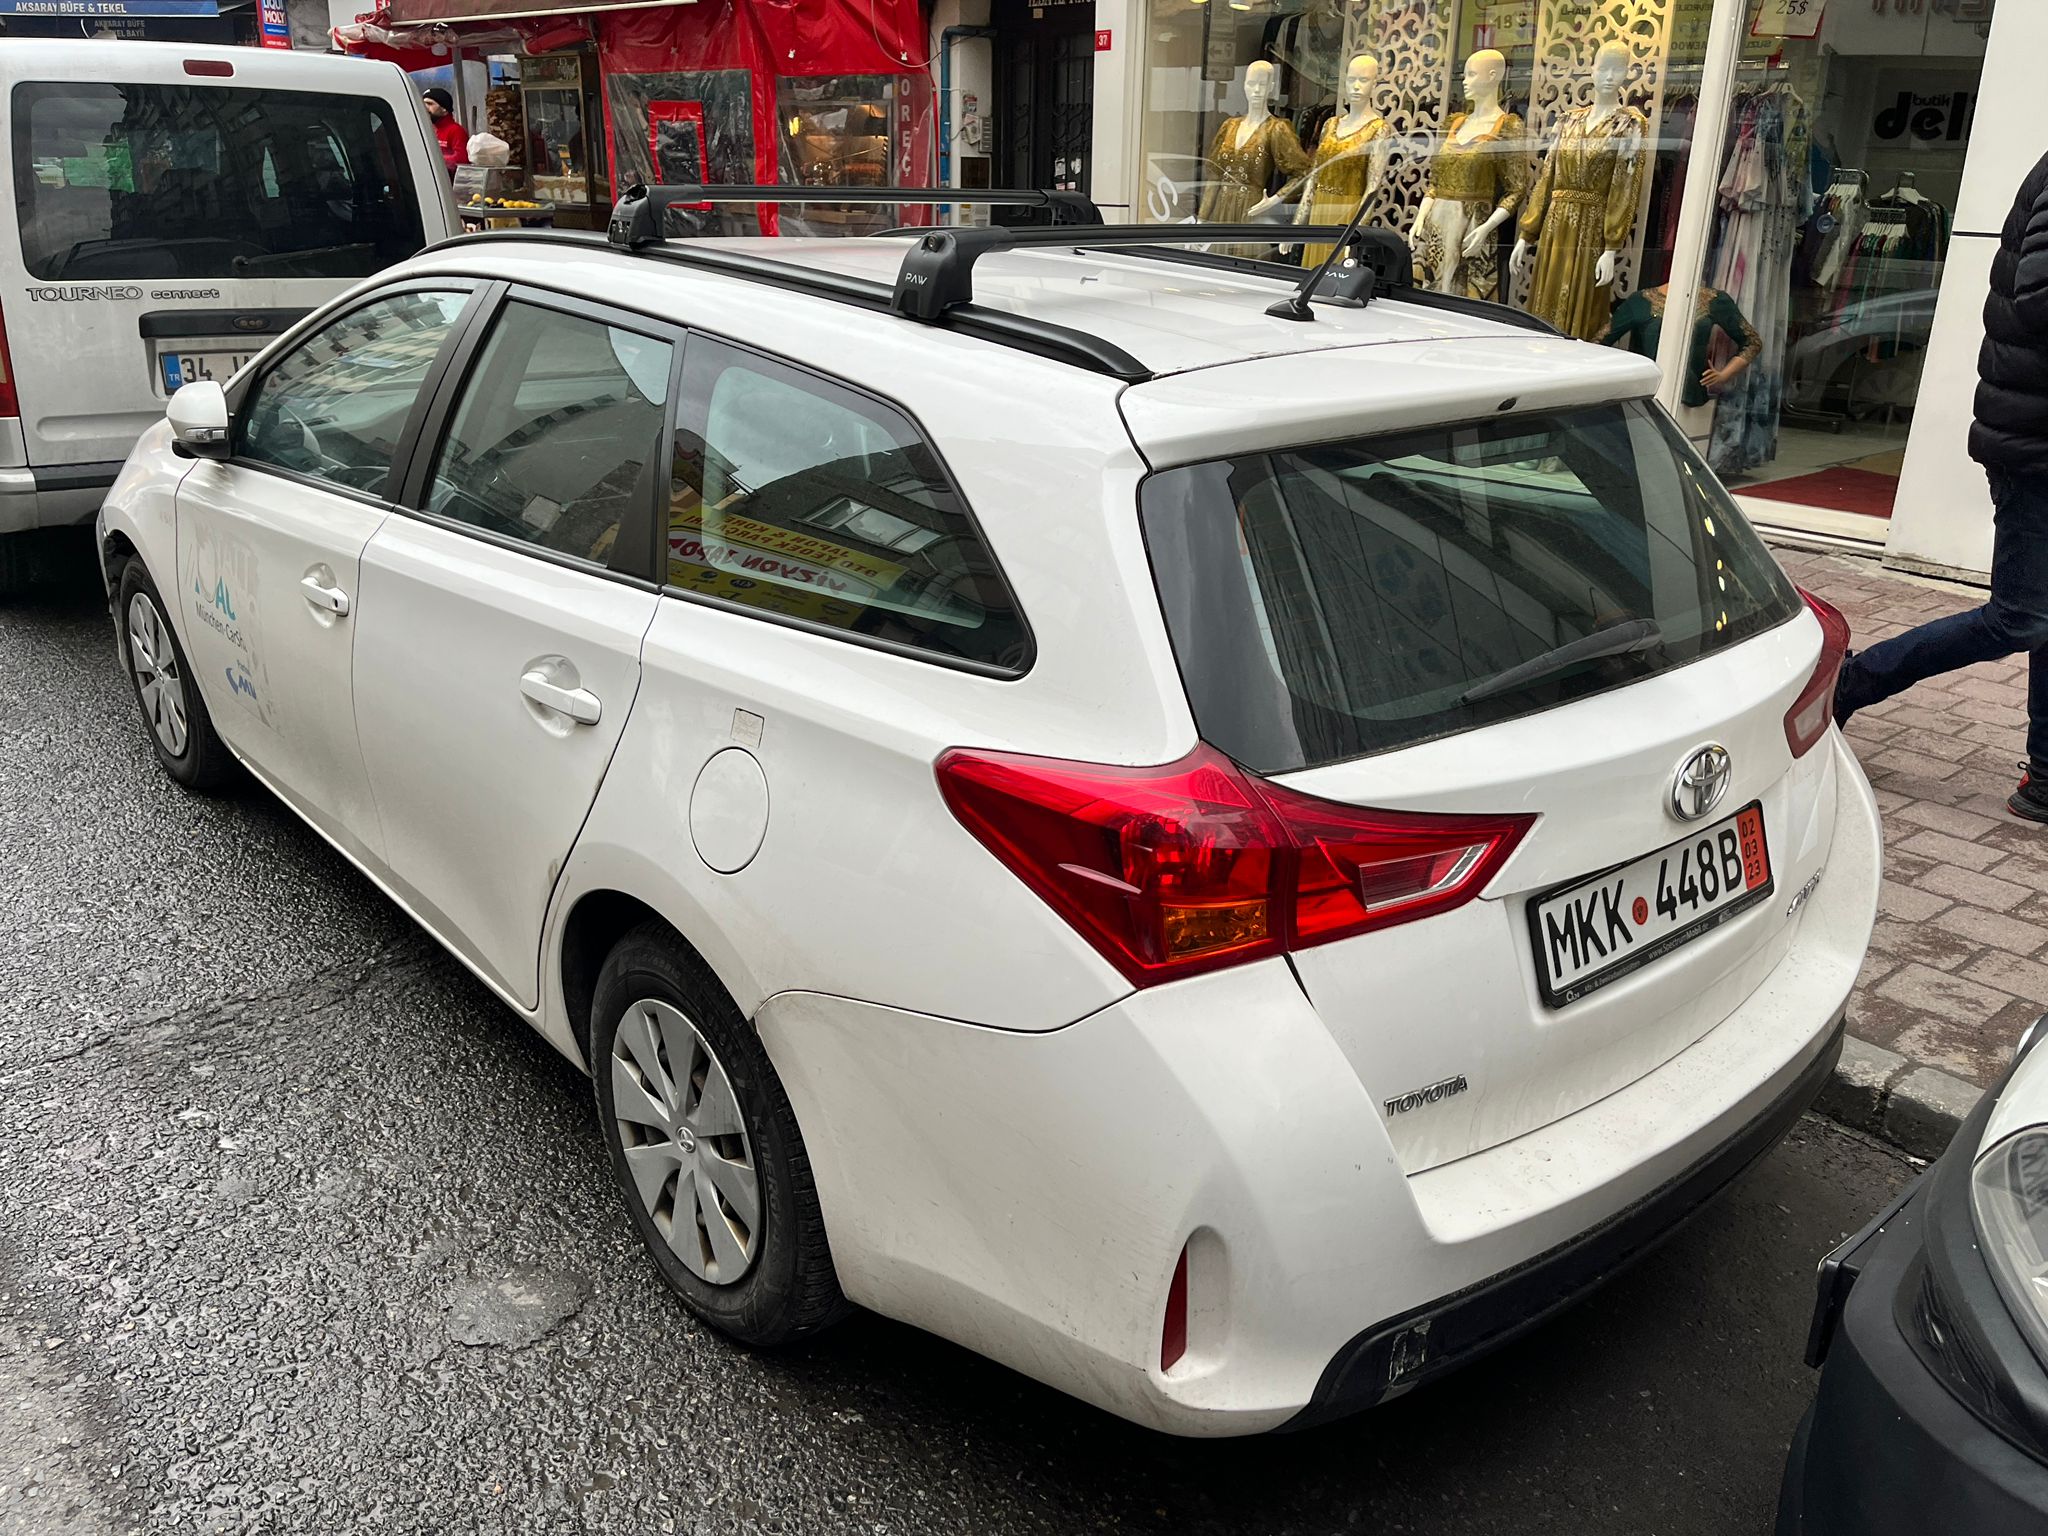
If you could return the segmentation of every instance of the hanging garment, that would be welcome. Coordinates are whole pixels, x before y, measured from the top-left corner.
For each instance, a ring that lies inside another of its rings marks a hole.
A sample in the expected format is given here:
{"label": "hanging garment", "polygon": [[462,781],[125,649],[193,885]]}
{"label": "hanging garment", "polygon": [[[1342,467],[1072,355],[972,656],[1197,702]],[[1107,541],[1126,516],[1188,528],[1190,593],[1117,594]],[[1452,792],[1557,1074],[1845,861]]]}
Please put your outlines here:
{"label": "hanging garment", "polygon": [[1805,143],[1805,108],[1789,90],[1776,88],[1739,103],[1739,129],[1719,186],[1720,233],[1708,283],[1731,295],[1764,341],[1759,358],[1721,400],[1709,460],[1718,473],[1732,477],[1776,457],[1789,326],[1792,261],[1801,220],[1803,164],[1796,174],[1788,153],[1788,133]]}
{"label": "hanging garment", "polygon": [[1491,300],[1499,300],[1499,250],[1495,241],[1471,258],[1464,255],[1463,246],[1470,233],[1497,209],[1511,216],[1521,203],[1530,181],[1524,122],[1517,114],[1503,110],[1493,129],[1462,144],[1456,139],[1469,114],[1456,114],[1449,123],[1429,172],[1427,217],[1419,216],[1411,240],[1418,284],[1435,291]]}
{"label": "hanging garment", "polygon": [[[1231,117],[1220,127],[1208,155],[1212,178],[1204,184],[1198,207],[1197,219],[1204,223],[1243,223],[1254,203],[1264,198],[1277,176],[1296,176],[1307,170],[1310,162],[1287,121],[1270,115],[1239,144],[1238,137],[1242,117]],[[1221,254],[1251,257],[1270,255],[1268,246],[1215,246]]]}
{"label": "hanging garment", "polygon": [[[1706,406],[1713,398],[1701,378],[1710,365],[1715,334],[1723,335],[1734,352],[1748,359],[1753,368],[1765,343],[1729,294],[1705,287],[1699,293],[1687,365],[1682,379],[1681,400],[1686,407]],[[1604,334],[1598,338],[1604,345],[1620,347],[1654,359],[1660,344],[1668,296],[1668,289],[1661,287],[1635,293],[1616,307]]]}
{"label": "hanging garment", "polygon": [[[1393,143],[1392,131],[1385,118],[1374,115],[1347,137],[1336,132],[1341,120],[1332,120],[1318,142],[1311,169],[1289,188],[1282,188],[1282,198],[1300,190],[1294,222],[1306,225],[1341,225],[1348,221],[1361,203],[1383,183]],[[1301,252],[1304,266],[1320,264],[1332,248],[1326,245],[1308,245]]]}
{"label": "hanging garment", "polygon": [[1565,114],[1520,219],[1519,234],[1538,245],[1527,309],[1568,335],[1591,340],[1604,331],[1612,308],[1612,286],[1595,283],[1595,271],[1603,253],[1624,247],[1637,215],[1642,183],[1647,118],[1635,109],[1621,105],[1595,125],[1588,107]]}

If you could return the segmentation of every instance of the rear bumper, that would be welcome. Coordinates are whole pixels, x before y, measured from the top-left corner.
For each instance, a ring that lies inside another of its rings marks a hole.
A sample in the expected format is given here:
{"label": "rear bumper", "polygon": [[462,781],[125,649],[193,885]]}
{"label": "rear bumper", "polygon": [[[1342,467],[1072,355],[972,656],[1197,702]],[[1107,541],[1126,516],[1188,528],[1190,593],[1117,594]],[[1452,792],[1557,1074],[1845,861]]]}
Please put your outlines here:
{"label": "rear bumper", "polygon": [[[1870,792],[1846,755],[1827,878],[1801,912],[1795,945],[1748,998],[1688,1049],[1599,1101],[1497,1146],[1412,1174],[1403,1171],[1372,1085],[1364,1084],[1284,961],[1265,961],[1139,992],[1068,1027],[1039,1033],[996,1030],[813,993],[778,993],[755,1021],[802,1126],[841,1285],[856,1303],[937,1333],[1128,1419],[1176,1434],[1233,1436],[1314,1422],[1400,1394],[1534,1325],[1642,1252],[1773,1144],[1822,1084],[1839,1049],[1842,1011],[1871,933],[1878,873],[1878,824]],[[1160,1369],[1160,1320],[1182,1249],[1189,1253],[1188,1353],[1170,1370]],[[1382,1028],[1428,1028],[1428,1018],[1391,1015]]]}
{"label": "rear bumper", "polygon": [[40,528],[69,526],[92,522],[123,465],[119,461],[57,466],[0,468],[0,535]]}
{"label": "rear bumper", "polygon": [[[1781,1491],[1777,1536],[1924,1536],[1927,1532],[2048,1533],[2048,1429],[2040,1406],[2048,1403],[2048,1373],[2017,1330],[1977,1246],[1968,1197],[1970,1169],[1999,1090],[1991,1090],[1960,1129],[1948,1153],[1897,1203],[1825,1261],[1810,1353],[1825,1358],[1818,1394],[1794,1438]],[[1933,1296],[1944,1346],[1931,1344],[1922,1311]]]}
{"label": "rear bumper", "polygon": [[1309,1403],[1287,1428],[1304,1428],[1374,1406],[1499,1347],[1575,1301],[1650,1250],[1780,1141],[1823,1089],[1840,1054],[1844,1030],[1839,1016],[1821,1049],[1777,1099],[1747,1125],[1676,1178],[1600,1224],[1514,1270],[1380,1324],[1358,1335],[1329,1363]]}

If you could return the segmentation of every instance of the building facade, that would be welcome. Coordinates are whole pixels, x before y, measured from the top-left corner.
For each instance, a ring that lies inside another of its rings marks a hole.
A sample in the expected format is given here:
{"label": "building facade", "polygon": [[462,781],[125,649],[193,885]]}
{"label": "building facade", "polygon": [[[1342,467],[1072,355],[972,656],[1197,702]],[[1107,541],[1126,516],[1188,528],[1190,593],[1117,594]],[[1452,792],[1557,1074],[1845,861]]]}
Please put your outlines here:
{"label": "building facade", "polygon": [[2048,141],[2034,126],[2029,66],[2048,49],[2048,6],[2009,0],[1029,0],[939,0],[930,29],[942,183],[1077,185],[1116,216],[1161,221],[1240,215],[1278,193],[1266,216],[1338,217],[1365,200],[1367,222],[1408,235],[1430,282],[1524,306],[1591,340],[1658,353],[1669,406],[1757,522],[1811,539],[1882,551],[1897,565],[1970,576],[1989,565],[1990,500],[1964,446],[1989,255],[2015,186]]}

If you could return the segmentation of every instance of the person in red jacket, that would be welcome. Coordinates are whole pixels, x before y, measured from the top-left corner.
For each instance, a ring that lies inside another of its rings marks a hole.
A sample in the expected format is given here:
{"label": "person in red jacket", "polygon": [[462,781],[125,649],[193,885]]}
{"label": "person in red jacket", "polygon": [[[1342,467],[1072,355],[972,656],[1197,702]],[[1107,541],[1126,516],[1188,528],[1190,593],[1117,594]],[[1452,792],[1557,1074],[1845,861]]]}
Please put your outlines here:
{"label": "person in red jacket", "polygon": [[446,166],[452,178],[455,168],[468,163],[467,141],[469,136],[454,116],[452,95],[442,87],[432,87],[423,92],[423,101]]}

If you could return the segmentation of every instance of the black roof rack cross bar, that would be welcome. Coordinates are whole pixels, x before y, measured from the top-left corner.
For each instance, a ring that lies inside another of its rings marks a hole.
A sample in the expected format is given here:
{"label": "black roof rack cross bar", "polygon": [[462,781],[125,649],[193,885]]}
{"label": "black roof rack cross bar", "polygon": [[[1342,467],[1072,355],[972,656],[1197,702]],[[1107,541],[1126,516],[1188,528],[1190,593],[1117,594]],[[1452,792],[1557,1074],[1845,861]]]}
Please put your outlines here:
{"label": "black roof rack cross bar", "polygon": [[1053,226],[1102,225],[1101,210],[1083,193],[1053,189],[969,189],[955,188],[817,187],[802,185],[717,185],[691,184],[652,186],[636,183],[617,200],[608,225],[607,238],[615,245],[636,248],[665,239],[665,212],[670,206],[715,203],[769,203],[897,206],[971,205],[1040,208],[1050,210]]}
{"label": "black roof rack cross bar", "polygon": [[1412,287],[1412,258],[1404,241],[1385,231],[1319,226],[1279,226],[1268,224],[1142,224],[1102,226],[1088,229],[943,228],[924,233],[904,256],[897,280],[893,307],[906,317],[932,323],[953,307],[973,300],[972,273],[976,261],[992,252],[1042,246],[1082,250],[1224,243],[1272,244],[1279,237],[1346,245],[1347,261],[1325,274],[1314,296],[1359,305],[1374,292]]}
{"label": "black roof rack cross bar", "polygon": [[[636,255],[666,260],[789,291],[889,314],[894,290],[885,282],[802,267],[758,254],[756,250],[722,248],[715,241],[687,240],[657,244],[637,251]],[[1057,323],[969,304],[952,309],[944,318],[944,328],[1129,382],[1152,378],[1153,371],[1127,351],[1102,338]],[[565,242],[608,248],[607,237],[596,232],[522,230],[477,231],[438,242],[431,250],[479,244]]]}

